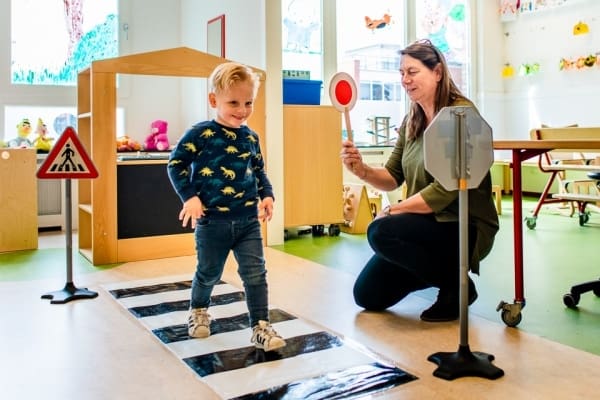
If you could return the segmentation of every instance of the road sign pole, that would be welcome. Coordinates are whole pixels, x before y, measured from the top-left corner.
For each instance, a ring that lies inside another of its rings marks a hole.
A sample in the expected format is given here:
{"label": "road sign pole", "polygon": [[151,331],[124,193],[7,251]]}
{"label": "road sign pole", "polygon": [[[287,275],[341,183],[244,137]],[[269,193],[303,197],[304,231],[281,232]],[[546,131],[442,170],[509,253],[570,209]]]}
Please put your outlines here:
{"label": "road sign pole", "polygon": [[[476,122],[483,121],[479,115],[474,115],[472,109],[458,107],[452,108],[448,107],[441,111],[425,133],[425,153],[426,169],[448,190],[458,190],[459,208],[459,298],[460,340],[458,352],[439,352],[429,356],[428,360],[436,363],[439,367],[433,372],[434,376],[449,380],[466,376],[474,376],[495,379],[504,375],[503,370],[493,365],[494,356],[483,352],[471,352],[468,341],[468,266],[469,262],[468,241],[468,188],[479,186],[481,179],[474,180],[472,175],[482,176],[492,164],[488,162],[475,162],[479,154],[468,150],[476,148],[477,142],[485,143],[485,148],[491,152],[491,129],[489,129],[489,138],[485,138],[485,130],[470,132],[467,123],[468,112],[471,112],[471,126],[477,126]],[[454,154],[446,154],[447,158],[439,160],[440,150],[448,142],[454,142],[449,148]],[[444,164],[444,160],[450,160],[450,165]],[[454,133],[447,128],[453,127]],[[448,175],[447,171],[455,171]]]}
{"label": "road sign pole", "polygon": [[91,291],[86,288],[78,288],[73,284],[72,239],[72,198],[71,194],[72,190],[71,185],[71,179],[65,179],[65,197],[66,215],[65,219],[66,225],[66,283],[63,289],[56,291],[47,293],[41,296],[42,299],[50,299],[52,304],[63,304],[72,300],[79,299],[93,298],[97,297],[98,293]]}

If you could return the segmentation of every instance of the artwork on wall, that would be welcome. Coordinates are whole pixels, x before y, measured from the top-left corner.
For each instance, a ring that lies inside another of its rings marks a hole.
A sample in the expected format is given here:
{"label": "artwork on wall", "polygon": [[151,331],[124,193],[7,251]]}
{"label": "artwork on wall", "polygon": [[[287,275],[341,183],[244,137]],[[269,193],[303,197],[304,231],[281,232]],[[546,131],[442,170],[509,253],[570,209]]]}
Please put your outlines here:
{"label": "artwork on wall", "polygon": [[223,14],[221,15],[209,20],[207,23],[207,53],[221,57],[225,58],[225,15]]}
{"label": "artwork on wall", "polygon": [[499,0],[499,10],[500,20],[503,22],[507,22],[516,20],[518,14],[531,13],[546,10],[564,5],[569,1],[567,0]]}
{"label": "artwork on wall", "polygon": [[87,67],[92,61],[118,56],[118,0],[65,0],[61,2],[49,2],[45,0],[11,0],[11,83],[16,84],[43,85],[76,85],[77,71]]}
{"label": "artwork on wall", "polygon": [[505,22],[510,21],[514,21],[516,18],[520,3],[520,0],[500,0],[500,15],[501,21]]}

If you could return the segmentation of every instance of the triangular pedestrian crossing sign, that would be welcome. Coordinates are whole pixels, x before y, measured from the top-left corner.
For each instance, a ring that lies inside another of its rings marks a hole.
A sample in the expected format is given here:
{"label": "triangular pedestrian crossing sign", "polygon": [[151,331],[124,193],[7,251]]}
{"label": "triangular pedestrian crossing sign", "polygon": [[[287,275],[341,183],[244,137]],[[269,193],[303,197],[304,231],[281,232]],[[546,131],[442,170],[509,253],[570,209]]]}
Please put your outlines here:
{"label": "triangular pedestrian crossing sign", "polygon": [[98,172],[92,161],[87,154],[73,127],[67,127],[53,147],[43,163],[37,171],[37,177],[41,179],[70,178],[78,179],[87,178],[94,178],[98,177]]}

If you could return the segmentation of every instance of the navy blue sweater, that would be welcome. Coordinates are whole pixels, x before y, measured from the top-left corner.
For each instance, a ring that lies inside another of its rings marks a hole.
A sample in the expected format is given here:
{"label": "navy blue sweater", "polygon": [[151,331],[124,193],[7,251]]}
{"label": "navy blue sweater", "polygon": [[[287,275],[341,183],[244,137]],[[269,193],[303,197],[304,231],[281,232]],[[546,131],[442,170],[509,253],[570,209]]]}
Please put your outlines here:
{"label": "navy blue sweater", "polygon": [[196,195],[200,198],[204,207],[205,217],[217,219],[236,219],[258,214],[257,204],[260,198],[274,197],[272,186],[266,174],[258,135],[245,125],[239,128],[228,128],[212,120],[196,124],[183,135],[170,155],[167,169],[169,178],[182,203]]}

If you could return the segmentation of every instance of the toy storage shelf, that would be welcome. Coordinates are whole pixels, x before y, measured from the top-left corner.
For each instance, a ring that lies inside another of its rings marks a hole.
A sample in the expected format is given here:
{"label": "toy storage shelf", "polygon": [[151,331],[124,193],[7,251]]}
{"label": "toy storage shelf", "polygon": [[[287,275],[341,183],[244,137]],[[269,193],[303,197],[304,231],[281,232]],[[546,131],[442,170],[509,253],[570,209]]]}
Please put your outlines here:
{"label": "toy storage shelf", "polygon": [[342,165],[339,155],[341,143],[341,115],[333,106],[284,105],[283,110],[284,140],[284,227],[311,225],[339,224],[343,222],[343,204]]}
{"label": "toy storage shelf", "polygon": [[[130,235],[126,238],[119,238],[119,197],[126,188],[118,187],[118,167],[116,141],[117,74],[207,78],[218,64],[223,63],[225,59],[184,47],[176,48],[95,61],[78,75],[77,101],[78,113],[78,135],[99,173],[98,179],[80,179],[78,192],[79,244],[80,253],[95,265],[187,255],[194,254],[193,233],[154,234],[150,236],[140,236]],[[255,111],[248,124],[263,137],[265,129],[265,104],[264,85],[261,85],[255,104]],[[155,202],[155,208],[161,208],[160,196],[144,197],[130,194],[131,202]],[[265,72],[255,69],[264,81]],[[140,221],[148,216],[139,215]],[[153,164],[150,160],[140,164]]]}

